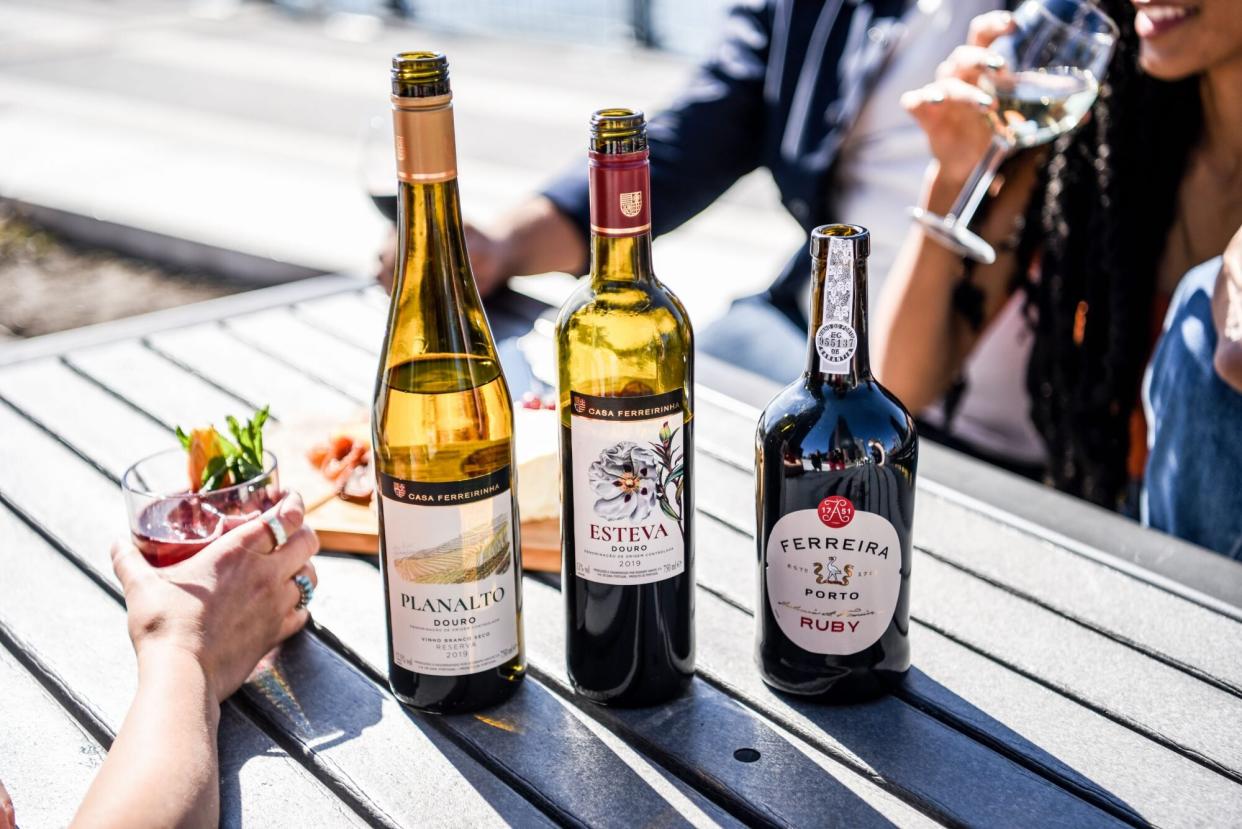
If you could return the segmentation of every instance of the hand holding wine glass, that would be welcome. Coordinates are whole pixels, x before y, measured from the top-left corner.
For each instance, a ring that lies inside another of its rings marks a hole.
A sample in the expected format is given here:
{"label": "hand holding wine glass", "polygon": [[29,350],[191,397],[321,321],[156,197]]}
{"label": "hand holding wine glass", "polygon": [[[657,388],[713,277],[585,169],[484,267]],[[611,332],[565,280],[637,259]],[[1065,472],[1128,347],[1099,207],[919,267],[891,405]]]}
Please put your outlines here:
{"label": "hand holding wine glass", "polygon": [[220,791],[217,751],[222,701],[239,688],[267,652],[302,628],[309,619],[305,606],[316,579],[310,558],[319,546],[313,533],[302,525],[305,511],[300,497],[292,493],[259,518],[225,517],[230,528],[197,554],[167,567],[156,568],[130,543],[113,547],[113,565],[125,594],[129,631],[137,657],[138,679],[136,694],[123,723],[74,820],[73,826],[127,826],[139,824],[146,826],[214,826],[219,823]]}
{"label": "hand holding wine glass", "polygon": [[992,246],[967,228],[1002,162],[1012,151],[1043,144],[1078,125],[1093,103],[1117,38],[1117,28],[1111,19],[1087,0],[1027,0],[1011,15],[999,12],[981,16],[972,24],[970,44],[955,51],[941,68],[936,83],[903,97],[903,104],[923,124],[942,171],[954,176],[969,153],[979,152],[983,135],[991,135],[959,196],[943,217],[917,207],[911,213],[933,239],[959,254],[990,265],[997,258]]}
{"label": "hand holding wine glass", "polygon": [[[265,653],[302,628],[308,619],[302,591],[293,578],[302,574],[314,585],[318,581],[310,559],[319,547],[313,530],[303,525],[304,507],[299,494],[287,495],[263,517],[250,519],[226,532],[193,557],[168,567],[156,568],[131,544],[114,546],[113,565],[125,593],[129,631],[139,662],[173,652],[190,656],[202,669],[215,702],[222,701],[238,689]],[[288,540],[277,547],[268,518],[279,522]]]}

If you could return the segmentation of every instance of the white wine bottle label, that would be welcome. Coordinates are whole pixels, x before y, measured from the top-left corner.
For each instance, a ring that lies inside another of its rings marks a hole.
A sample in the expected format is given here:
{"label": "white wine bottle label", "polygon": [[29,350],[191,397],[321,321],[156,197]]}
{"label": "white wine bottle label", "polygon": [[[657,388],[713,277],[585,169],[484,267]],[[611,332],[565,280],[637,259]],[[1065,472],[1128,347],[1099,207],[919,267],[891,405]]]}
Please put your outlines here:
{"label": "white wine bottle label", "polygon": [[829,237],[828,254],[822,297],[822,322],[815,334],[815,344],[820,357],[820,372],[831,375],[844,375],[849,373],[851,361],[857,347],[857,336],[854,326],[853,314],[854,248],[852,242],[844,238]]}
{"label": "white wine bottle label", "polygon": [[589,581],[617,585],[636,585],[664,580],[685,571],[683,494],[686,486],[683,449],[684,395],[681,390],[657,395],[618,397],[600,397],[571,392],[571,424],[573,531],[576,575]]}
{"label": "white wine bottle label", "polygon": [[414,673],[447,676],[467,675],[497,667],[512,659],[518,652],[518,623],[515,583],[517,538],[513,520],[509,467],[487,475],[461,482],[421,483],[380,475],[384,547],[387,567],[393,663]]}
{"label": "white wine bottle label", "polygon": [[897,605],[901,584],[901,546],[895,527],[881,515],[856,510],[850,500],[841,496],[829,496],[814,509],[794,511],[779,518],[767,539],[765,582],[769,602],[780,629],[798,647],[816,654],[847,655],[862,651],[876,642],[889,626]]}

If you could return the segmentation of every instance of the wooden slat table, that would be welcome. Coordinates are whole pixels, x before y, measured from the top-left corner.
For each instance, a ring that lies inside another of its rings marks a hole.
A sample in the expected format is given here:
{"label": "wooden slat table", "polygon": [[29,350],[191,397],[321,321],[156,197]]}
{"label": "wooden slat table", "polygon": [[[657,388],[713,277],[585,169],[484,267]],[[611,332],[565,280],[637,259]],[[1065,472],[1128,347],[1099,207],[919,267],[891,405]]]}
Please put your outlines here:
{"label": "wooden slat table", "polygon": [[[912,635],[915,667],[899,693],[869,705],[832,708],[773,693],[762,686],[752,662],[754,572],[752,450],[755,409],[706,386],[729,386],[728,367],[715,366],[698,392],[698,677],[683,699],[643,711],[601,708],[573,697],[564,672],[562,606],[555,577],[527,576],[525,622],[531,676],[510,702],[476,716],[428,717],[405,710],[387,694],[380,574],[372,557],[321,554],[313,629],[288,642],[273,665],[224,705],[220,741],[224,824],[274,826],[633,826],[724,825],[1223,826],[1242,822],[1242,567],[925,443],[916,516]],[[118,477],[131,460],[172,444],[171,426],[271,403],[276,416],[347,416],[369,401],[387,298],[347,278],[333,276],[22,344],[0,353],[0,700],[0,771],[24,825],[64,825],[100,762],[134,690],[134,664],[107,545],[125,529]],[[523,325],[500,312],[492,320],[502,335]]]}

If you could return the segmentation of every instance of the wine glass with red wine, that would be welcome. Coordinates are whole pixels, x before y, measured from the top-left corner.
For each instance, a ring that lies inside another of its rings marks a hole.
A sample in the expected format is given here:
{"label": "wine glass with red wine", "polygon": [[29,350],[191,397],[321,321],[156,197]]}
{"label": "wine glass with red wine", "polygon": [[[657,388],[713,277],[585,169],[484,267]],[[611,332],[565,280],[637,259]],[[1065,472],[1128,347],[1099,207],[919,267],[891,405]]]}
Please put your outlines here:
{"label": "wine glass with red wine", "polygon": [[137,462],[124,473],[122,483],[133,543],[153,566],[164,567],[187,559],[221,536],[228,529],[269,509],[277,503],[281,495],[277,462],[273,453],[265,452],[263,472],[248,480],[219,489],[207,491],[191,490],[186,450],[178,447],[160,452]]}
{"label": "wine glass with red wine", "polygon": [[379,212],[395,225],[398,220],[398,190],[394,151],[394,136],[391,114],[377,114],[370,118],[360,143],[358,175],[368,196]]}

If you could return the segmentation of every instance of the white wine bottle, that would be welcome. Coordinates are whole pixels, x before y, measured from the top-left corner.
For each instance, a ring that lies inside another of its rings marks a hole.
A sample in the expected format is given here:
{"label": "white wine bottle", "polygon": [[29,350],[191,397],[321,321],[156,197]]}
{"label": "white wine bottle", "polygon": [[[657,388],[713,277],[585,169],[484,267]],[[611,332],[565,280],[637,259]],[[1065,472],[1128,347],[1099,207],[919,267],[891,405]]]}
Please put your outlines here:
{"label": "white wine bottle", "polygon": [[607,108],[592,116],[590,142],[591,272],[561,308],[556,327],[561,425],[563,590],[567,608],[567,670],[575,690],[594,701],[619,705],[647,705],[676,695],[688,684],[694,672],[693,471],[693,338],[685,308],[652,273],[649,170],[645,119],[640,111]]}
{"label": "white wine bottle", "polygon": [[451,95],[446,57],[426,51],[395,55],[392,73],[396,156],[399,184],[399,248],[387,329],[377,380],[372,423],[379,508],[380,548],[388,626],[391,688],[399,700],[420,709],[442,713],[477,709],[507,699],[524,676],[519,525],[515,496],[512,404],[469,263],[459,205]]}
{"label": "white wine bottle", "polygon": [[912,418],[900,402],[874,379],[870,370],[867,331],[867,261],[871,237],[865,228],[837,223],[816,228],[811,235],[813,294],[806,372],[771,401],[760,417],[756,440],[758,596],[756,619],[756,657],[763,680],[776,689],[832,702],[852,702],[878,696],[903,679],[909,667],[909,585],[918,441]]}

